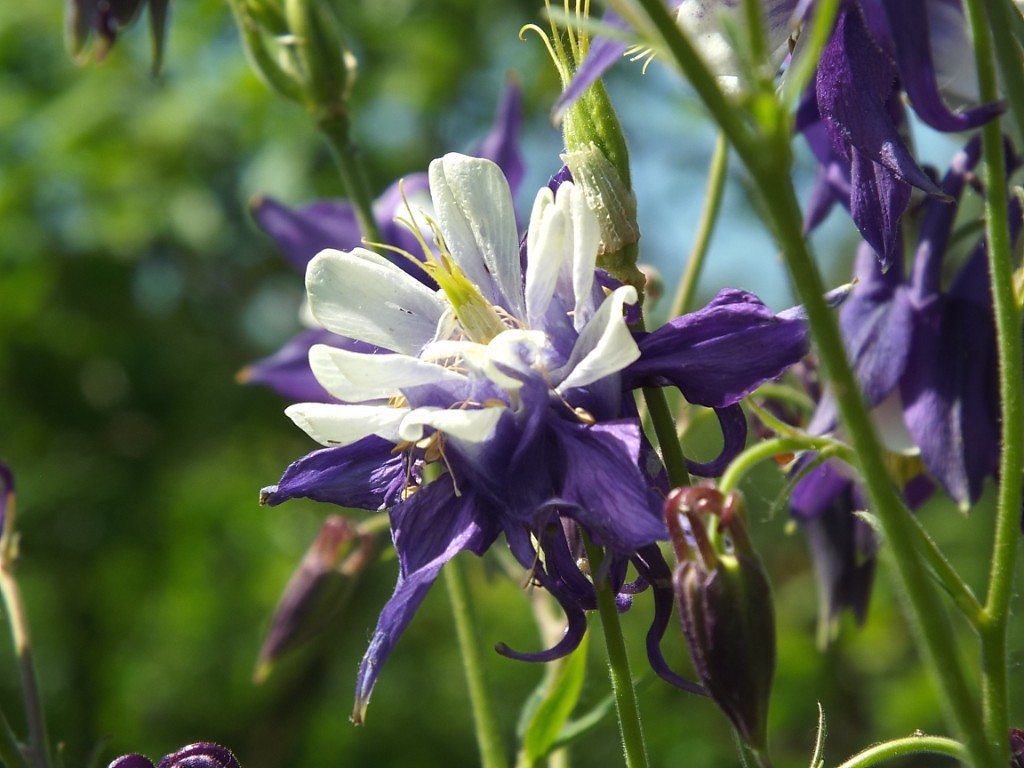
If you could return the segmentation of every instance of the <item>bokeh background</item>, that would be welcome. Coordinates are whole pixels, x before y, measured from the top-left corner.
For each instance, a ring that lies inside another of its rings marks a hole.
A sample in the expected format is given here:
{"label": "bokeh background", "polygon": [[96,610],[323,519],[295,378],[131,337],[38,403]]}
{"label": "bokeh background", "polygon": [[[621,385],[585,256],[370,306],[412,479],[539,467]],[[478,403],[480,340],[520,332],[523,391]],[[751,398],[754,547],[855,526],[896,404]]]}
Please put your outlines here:
{"label": "bokeh background", "polygon": [[[343,194],[327,150],[300,109],[275,97],[249,72],[226,3],[192,0],[173,6],[163,76],[151,78],[145,25],[126,33],[106,61],[77,67],[66,54],[60,3],[0,3],[0,457],[15,470],[19,489],[20,567],[51,731],[70,767],[136,750],[157,758],[189,742],[209,739],[232,747],[246,768],[352,765],[476,766],[470,714],[443,587],[434,590],[385,668],[363,729],[348,723],[356,667],[397,568],[386,556],[370,570],[348,608],[321,642],[281,665],[266,684],[251,683],[256,654],[280,591],[329,509],[299,500],[273,510],[257,506],[257,491],[313,446],[286,418],[275,394],[234,383],[243,364],[271,351],[296,329],[303,285],[247,215],[252,196],[267,193],[294,204]],[[547,117],[558,84],[539,42],[518,40],[519,26],[538,18],[537,0],[482,3],[471,0],[336,3],[345,34],[361,64],[352,104],[356,131],[376,190],[445,152],[466,147],[486,131],[506,73],[514,69],[524,89],[527,117],[523,142],[528,174],[521,205],[558,165],[560,138]],[[826,754],[832,763],[874,740],[942,729],[932,687],[921,673],[884,564],[866,628],[857,629],[847,616],[827,651],[815,647],[817,597],[804,541],[788,524],[775,468],[765,467],[748,488],[755,538],[764,551],[778,602],[780,657],[771,720],[777,765],[807,764],[821,702],[829,724]],[[638,67],[620,66],[609,79],[632,145],[645,259],[657,265],[671,287],[693,238],[714,134],[684,86],[656,63],[642,79]],[[732,735],[713,706],[643,675],[642,639],[652,609],[644,595],[625,619],[654,766],[735,765]],[[728,283],[757,291],[779,309],[790,301],[780,264],[735,171],[701,291],[706,298]],[[522,649],[540,647],[527,596],[491,560],[466,557],[485,646],[501,640]],[[985,506],[968,517],[937,503],[922,513],[975,586],[983,584],[989,523]],[[519,707],[542,677],[542,669],[486,654],[500,721],[511,740]],[[571,751],[574,765],[616,765],[618,732],[610,717]],[[847,274],[854,233],[837,218],[817,241],[834,283]],[[0,708],[17,730],[25,730],[13,653],[0,641]],[[608,693],[599,634],[595,632],[581,710],[597,705]],[[686,652],[673,628],[663,645],[674,666],[686,669]]]}

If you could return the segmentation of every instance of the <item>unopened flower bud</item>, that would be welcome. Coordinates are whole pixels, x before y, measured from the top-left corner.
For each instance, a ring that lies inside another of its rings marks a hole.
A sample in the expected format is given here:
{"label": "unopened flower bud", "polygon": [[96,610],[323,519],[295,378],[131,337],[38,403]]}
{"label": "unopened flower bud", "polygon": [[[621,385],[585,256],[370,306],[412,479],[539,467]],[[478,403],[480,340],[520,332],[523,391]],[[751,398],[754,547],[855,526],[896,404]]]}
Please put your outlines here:
{"label": "unopened flower bud", "polygon": [[[240,768],[240,764],[230,750],[217,744],[206,742],[202,742],[189,745],[174,753],[166,756],[158,764],[157,768]],[[120,757],[111,762],[107,768],[154,768],[152,761],[140,754],[128,754]]]}
{"label": "unopened flower bud", "polygon": [[740,736],[756,752],[763,752],[767,745],[767,715],[776,654],[774,616],[770,585],[758,555],[751,546],[743,514],[741,498],[737,493],[724,497],[718,490],[706,487],[678,488],[669,495],[665,507],[666,522],[679,563],[674,573],[673,586],[684,633],[697,674],[713,700],[729,718]]}
{"label": "unopened flower bud", "polygon": [[332,620],[336,619],[352,594],[359,577],[371,561],[375,550],[373,535],[361,533],[348,518],[336,515],[328,518],[292,576],[275,611],[270,630],[260,651],[255,677],[261,683],[268,675],[274,662],[283,654],[308,642],[323,633]]}
{"label": "unopened flower bud", "polygon": [[326,115],[333,117],[344,114],[355,76],[355,59],[343,46],[332,11],[322,0],[286,0],[285,10],[290,32],[293,36],[297,54],[304,71],[301,75],[304,79],[303,87],[308,102],[307,107],[321,119]]}

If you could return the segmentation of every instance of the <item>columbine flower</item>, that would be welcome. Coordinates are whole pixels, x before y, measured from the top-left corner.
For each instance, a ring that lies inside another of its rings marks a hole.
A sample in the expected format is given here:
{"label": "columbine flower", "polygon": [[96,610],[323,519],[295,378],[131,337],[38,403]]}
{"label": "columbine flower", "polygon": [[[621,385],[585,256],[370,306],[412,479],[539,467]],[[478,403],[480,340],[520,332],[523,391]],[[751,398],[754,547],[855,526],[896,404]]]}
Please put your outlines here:
{"label": "columbine flower", "polygon": [[[331,332],[375,347],[370,354],[320,345],[309,350],[315,377],[338,402],[294,404],[285,412],[325,448],[290,465],[278,485],[263,490],[262,502],[274,505],[298,495],[362,509],[389,508],[400,573],[395,592],[383,610],[359,671],[354,719],[360,722],[379,671],[445,562],[464,549],[481,555],[502,532],[513,554],[561,604],[570,622],[565,637],[553,648],[539,654],[506,654],[539,661],[570,652],[585,632],[584,611],[597,605],[592,584],[578,567],[563,525],[577,526],[608,553],[608,574],[626,605],[625,569],[630,560],[656,591],[656,616],[647,645],[654,667],[669,677],[656,645],[672,607],[666,567],[654,542],[666,536],[659,510],[663,469],[644,440],[628,388],[635,383],[672,384],[722,410],[728,423],[740,398],[799,358],[806,350],[806,329],[800,319],[775,316],[751,295],[730,291],[700,312],[634,339],[622,313],[638,299],[633,286],[602,288],[595,275],[599,223],[572,182],[541,190],[534,205],[522,260],[509,187],[498,166],[484,160],[450,154],[430,164],[429,177],[436,253],[422,242],[427,259],[421,263],[441,289],[436,292],[387,259],[364,249],[320,252],[310,263],[306,280],[312,315]],[[747,338],[777,344],[750,365],[725,349],[744,349]]]}
{"label": "columbine flower", "polygon": [[[886,419],[883,431],[890,435],[890,447],[897,451],[916,450],[928,471],[961,506],[967,507],[979,498],[984,478],[995,471],[998,458],[998,419],[994,321],[987,277],[985,242],[980,243],[947,289],[941,286],[941,272],[957,206],[935,198],[927,206],[911,273],[904,278],[901,258],[896,258],[890,271],[883,273],[868,246],[862,247],[857,263],[858,286],[840,313],[841,328],[865,398],[871,407],[889,401],[902,412],[902,419]],[[976,140],[957,156],[941,187],[947,199],[958,199],[978,158],[979,146]],[[820,434],[833,429],[837,423],[836,403],[827,391],[808,430]],[[1019,202],[1013,201],[1011,238],[1015,238],[1021,223]]]}
{"label": "columbine flower", "polygon": [[[345,200],[320,200],[297,209],[290,208],[270,197],[259,197],[252,203],[252,213],[258,225],[275,240],[289,263],[298,271],[304,272],[311,258],[325,248],[350,249],[360,245],[362,236],[352,205]],[[308,362],[309,349],[316,344],[344,346],[355,351],[371,351],[367,345],[345,340],[321,328],[310,328],[299,333],[273,354],[250,364],[237,374],[240,382],[266,385],[292,401],[329,401],[330,397],[311,374]],[[492,160],[502,168],[512,190],[517,190],[523,176],[523,166],[518,141],[521,119],[521,93],[517,83],[510,79],[503,95],[491,131],[467,153]],[[410,231],[394,221],[404,210],[406,200],[429,207],[429,195],[427,173],[415,173],[388,187],[374,203],[374,216],[384,243],[409,252],[419,247]],[[414,264],[404,262],[402,266],[429,283],[429,278]]]}
{"label": "columbine flower", "polygon": [[[226,748],[212,743],[202,742],[187,746],[176,752],[165,756],[155,768],[240,768],[240,764],[232,753]],[[129,754],[116,759],[109,764],[108,768],[154,768],[153,762],[141,754]]]}
{"label": "columbine flower", "polygon": [[834,198],[850,210],[853,220],[887,269],[898,246],[899,221],[909,201],[912,186],[941,198],[943,190],[920,168],[905,140],[906,114],[901,97],[904,92],[916,114],[931,127],[944,132],[964,131],[989,121],[1003,109],[1000,104],[983,105],[960,111],[949,108],[943,97],[945,93],[958,106],[966,98],[953,75],[963,69],[960,65],[970,59],[972,49],[964,31],[966,24],[959,3],[946,0],[909,0],[898,2],[879,2],[875,0],[843,0],[831,38],[823,50],[814,82],[800,108],[796,127],[805,134],[822,167],[817,211],[810,218],[818,220]]}

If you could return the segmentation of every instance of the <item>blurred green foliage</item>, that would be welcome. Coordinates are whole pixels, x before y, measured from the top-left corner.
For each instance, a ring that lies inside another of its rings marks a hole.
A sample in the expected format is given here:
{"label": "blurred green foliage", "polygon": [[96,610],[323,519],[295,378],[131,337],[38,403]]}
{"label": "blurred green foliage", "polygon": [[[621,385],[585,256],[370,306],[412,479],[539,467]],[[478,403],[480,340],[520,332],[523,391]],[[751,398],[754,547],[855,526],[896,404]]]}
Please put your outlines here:
{"label": "blurred green foliage", "polygon": [[[435,590],[389,661],[362,730],[347,723],[355,672],[378,611],[393,587],[395,563],[386,557],[373,568],[341,623],[320,646],[287,662],[260,688],[250,682],[256,655],[278,595],[328,510],[300,501],[272,510],[257,506],[257,491],[312,446],[284,417],[276,395],[235,385],[233,375],[245,362],[270,351],[296,329],[302,285],[246,216],[247,200],[265,192],[293,203],[341,193],[326,149],[301,110],[274,98],[248,70],[226,5],[217,0],[193,0],[173,7],[163,77],[151,79],[145,31],[129,31],[103,63],[77,68],[65,53],[59,4],[0,3],[0,456],[17,472],[23,580],[53,738],[63,741],[67,766],[81,765],[100,740],[103,761],[132,750],[158,757],[191,741],[214,740],[233,748],[246,768],[337,765],[474,766],[477,762],[469,711],[443,591]],[[557,84],[539,46],[519,43],[515,32],[536,13],[535,1],[504,2],[383,0],[375,3],[338,3],[339,17],[361,65],[352,109],[376,190],[447,150],[463,147],[486,130],[506,68],[519,69],[533,126],[529,147],[559,145],[545,117]],[[816,598],[803,541],[786,530],[785,514],[768,514],[780,483],[768,468],[750,496],[755,538],[763,548],[779,603],[780,663],[770,720],[779,764],[804,763],[812,747],[819,700],[830,720],[826,753],[833,761],[877,739],[941,728],[931,686],[918,673],[908,634],[882,576],[867,628],[858,632],[847,622],[826,654],[813,647]],[[647,679],[640,696],[654,766],[735,764],[729,727],[711,704]],[[540,646],[525,593],[488,560],[469,560],[484,640],[529,650]],[[487,655],[499,716],[510,739],[520,704],[542,677],[542,669]],[[983,513],[969,520],[938,506],[944,539],[979,586],[984,573],[975,555],[988,530]],[[577,764],[615,764],[618,736],[611,720],[572,751]],[[23,731],[15,664],[6,644],[0,644],[0,708]],[[625,622],[639,674],[645,669],[641,640],[651,616],[650,600],[641,595]],[[582,704],[591,707],[607,695],[600,640],[593,642]],[[685,669],[685,652],[674,626],[663,644],[673,665]],[[533,175],[541,178],[559,164],[555,156],[527,157]],[[656,151],[639,140],[636,153]]]}

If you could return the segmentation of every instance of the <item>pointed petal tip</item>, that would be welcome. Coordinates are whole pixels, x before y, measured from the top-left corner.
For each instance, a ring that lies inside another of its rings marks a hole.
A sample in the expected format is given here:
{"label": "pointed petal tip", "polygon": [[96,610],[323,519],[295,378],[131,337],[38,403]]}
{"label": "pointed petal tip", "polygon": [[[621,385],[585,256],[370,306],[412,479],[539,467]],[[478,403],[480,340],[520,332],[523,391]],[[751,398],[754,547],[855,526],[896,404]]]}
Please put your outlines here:
{"label": "pointed petal tip", "polygon": [[273,485],[262,488],[259,494],[259,502],[260,506],[276,506],[277,502],[274,497],[278,494],[279,485]]}

